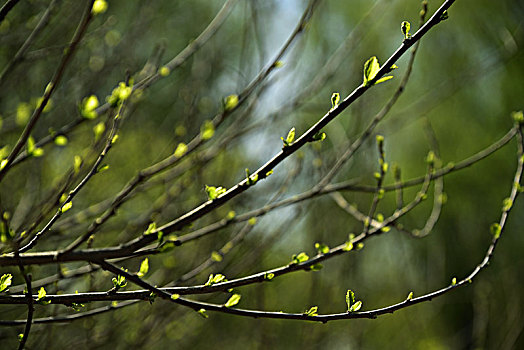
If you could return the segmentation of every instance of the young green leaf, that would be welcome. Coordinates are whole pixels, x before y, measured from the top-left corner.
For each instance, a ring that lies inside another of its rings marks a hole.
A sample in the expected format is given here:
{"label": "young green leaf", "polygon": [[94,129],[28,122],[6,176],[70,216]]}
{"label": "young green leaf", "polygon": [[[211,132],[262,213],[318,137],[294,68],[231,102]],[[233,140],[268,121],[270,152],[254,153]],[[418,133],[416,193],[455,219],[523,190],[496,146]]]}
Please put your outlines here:
{"label": "young green leaf", "polygon": [[413,294],[412,290],[408,295],[406,299],[407,300],[412,300],[414,292]]}
{"label": "young green leaf", "polygon": [[340,94],[338,92],[334,92],[331,97],[332,109],[336,108],[338,105],[340,101]]}
{"label": "young green leaf", "polygon": [[362,302],[360,301],[356,301],[350,308],[348,311],[350,312],[354,312],[359,311],[362,306]]}
{"label": "young green leaf", "polygon": [[314,316],[318,316],[318,307],[316,306],[314,306],[312,307],[304,313],[306,316],[310,316],[310,317]]}
{"label": "young green leaf", "polygon": [[92,7],[91,12],[94,15],[102,14],[103,13],[107,10],[108,6],[107,2],[104,0],[95,0]]}
{"label": "young green leaf", "polygon": [[355,297],[354,293],[350,290],[347,290],[346,294],[346,298],[347,310],[349,311],[351,307],[354,303],[355,301]]}
{"label": "young green leaf", "polygon": [[248,168],[245,169],[246,177],[246,181],[247,185],[251,186],[252,185],[256,184],[256,183],[258,180],[258,174],[252,175],[251,176],[250,172]]}
{"label": "young green leaf", "polygon": [[98,115],[96,111],[96,109],[99,105],[99,103],[98,99],[95,95],[91,95],[91,96],[84,98],[80,106],[80,113],[84,118],[89,119],[95,119]]}
{"label": "young green leaf", "polygon": [[123,276],[118,275],[117,277],[113,277],[112,280],[115,290],[118,290],[126,286],[127,285],[126,278]]}
{"label": "young green leaf", "polygon": [[146,275],[149,269],[149,263],[148,258],[145,258],[142,262],[140,266],[139,273],[138,271],[137,276],[141,278]]}
{"label": "young green leaf", "polygon": [[[380,69],[380,67],[378,59],[374,56],[369,59],[366,62],[364,66],[364,75],[363,84],[365,87],[370,86],[371,82],[376,76]],[[376,81],[374,84],[375,85],[393,78],[392,76],[384,76]]]}
{"label": "young green leaf", "polygon": [[3,274],[0,278],[0,293],[8,290],[8,287],[11,285],[12,281],[12,275],[10,274]]}
{"label": "young green leaf", "polygon": [[180,298],[180,294],[173,294],[169,297],[173,300],[178,300],[176,299]]}
{"label": "young green leaf", "polygon": [[314,264],[310,266],[310,270],[313,271],[318,271],[322,269],[323,267],[323,265],[319,263],[315,264]]}
{"label": "young green leaf", "polygon": [[363,82],[364,86],[369,86],[371,80],[375,77],[378,72],[380,68],[378,60],[376,57],[377,56],[373,56],[365,62],[364,69],[364,78]]}
{"label": "young green leaf", "polygon": [[329,247],[326,245],[322,243],[317,243],[319,242],[315,243],[315,247],[317,250],[319,254],[327,254],[329,251]]}
{"label": "young green leaf", "polygon": [[238,105],[239,101],[239,96],[234,94],[227,96],[224,100],[224,109],[225,111],[229,111],[233,109]]}
{"label": "young green leaf", "polygon": [[209,200],[214,200],[227,191],[225,188],[221,187],[217,187],[205,185],[205,190],[207,194]]}
{"label": "young green leaf", "polygon": [[491,234],[492,234],[495,239],[497,239],[500,237],[502,229],[499,223],[493,223],[490,227]]}
{"label": "young green leaf", "polygon": [[208,120],[207,120],[202,124],[201,129],[200,135],[203,141],[208,140],[212,138],[215,132],[215,127],[212,121]]}
{"label": "young green leaf", "polygon": [[401,30],[404,36],[404,40],[407,40],[411,38],[411,35],[409,34],[410,28],[410,23],[407,21],[403,21],[401,24]]}
{"label": "young green leaf", "polygon": [[296,264],[304,262],[308,260],[309,258],[309,256],[304,252],[302,252],[297,255],[295,253],[292,257],[292,261],[291,262],[292,264]]}
{"label": "young green leaf", "polygon": [[269,281],[273,279],[275,275],[272,273],[265,273],[264,275],[264,279]]}
{"label": "young green leaf", "polygon": [[343,248],[343,251],[351,251],[353,249],[353,245],[351,241],[347,241],[346,243],[345,241],[345,244]]}
{"label": "young green leaf", "polygon": [[213,251],[211,254],[211,258],[212,260],[217,262],[221,262],[223,259],[222,255],[218,252],[217,251]]}
{"label": "young green leaf", "polygon": [[180,158],[185,155],[188,150],[188,146],[187,145],[183,143],[179,143],[176,148],[174,154],[175,157]]}
{"label": "young green leaf", "polygon": [[199,309],[197,312],[198,314],[204,318],[208,318],[209,317],[206,312],[206,310],[202,308],[203,309]]}
{"label": "young green leaf", "polygon": [[60,210],[63,214],[64,213],[72,208],[72,201],[70,201],[64,204],[63,205]]}
{"label": "young green leaf", "polygon": [[46,292],[44,288],[45,287],[41,287],[38,292],[38,295],[36,300],[39,301],[45,298],[46,294]]}
{"label": "young green leaf", "polygon": [[215,274],[217,275],[210,274],[210,275],[207,282],[206,281],[205,286],[210,286],[214,284],[222,282],[226,282],[227,280],[225,276],[221,274]]}
{"label": "young green leaf", "polygon": [[327,136],[325,132],[319,132],[315,134],[312,138],[313,141],[323,141]]}
{"label": "young green leaf", "polygon": [[295,138],[295,127],[291,128],[287,135],[286,139],[285,140],[282,136],[281,139],[283,140],[284,146],[285,147],[286,147],[290,146],[293,142]]}
{"label": "young green leaf", "polygon": [[224,306],[228,308],[231,307],[235,306],[240,301],[241,297],[241,295],[239,294],[233,294],[225,304]]}

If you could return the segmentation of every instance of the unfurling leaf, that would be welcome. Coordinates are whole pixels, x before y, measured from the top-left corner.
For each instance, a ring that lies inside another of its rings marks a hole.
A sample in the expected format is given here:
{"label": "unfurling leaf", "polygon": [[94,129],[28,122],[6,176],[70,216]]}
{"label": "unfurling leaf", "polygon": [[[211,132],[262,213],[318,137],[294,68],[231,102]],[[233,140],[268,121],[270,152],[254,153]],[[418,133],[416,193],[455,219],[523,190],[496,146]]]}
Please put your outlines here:
{"label": "unfurling leaf", "polygon": [[199,309],[197,312],[198,314],[204,318],[208,318],[209,316],[207,314],[205,309]]}
{"label": "unfurling leaf", "polygon": [[205,286],[210,286],[214,284],[222,282],[226,282],[227,280],[225,276],[221,274],[215,274],[217,275],[210,274],[210,275],[207,282],[206,281]]}
{"label": "unfurling leaf", "polygon": [[329,252],[329,247],[326,245],[322,243],[317,243],[319,242],[315,243],[315,247],[317,250],[319,254],[325,254]]}
{"label": "unfurling leaf", "polygon": [[293,142],[295,138],[295,127],[291,128],[287,135],[286,139],[285,139],[281,137],[282,141],[283,139],[284,147],[286,147],[290,146]]}
{"label": "unfurling leaf", "polygon": [[406,40],[410,39],[411,35],[409,34],[410,28],[410,23],[407,21],[403,21],[401,24],[401,30],[404,36],[405,41]]}
{"label": "unfurling leaf", "polygon": [[364,69],[364,78],[363,82],[364,86],[368,86],[370,84],[369,81],[373,79],[376,75],[378,72],[380,68],[378,60],[375,55],[365,62]]}
{"label": "unfurling leaf", "polygon": [[327,136],[325,132],[319,132],[315,134],[312,138],[313,141],[323,141]]}
{"label": "unfurling leaf", "polygon": [[293,255],[292,258],[292,264],[296,264],[304,262],[308,260],[309,258],[309,256],[304,252],[302,252],[297,255]]}
{"label": "unfurling leaf", "polygon": [[39,301],[45,298],[46,294],[46,292],[44,288],[45,287],[41,287],[38,292],[37,301]]}
{"label": "unfurling leaf", "polygon": [[362,306],[362,302],[361,301],[357,301],[350,307],[349,312],[355,312],[359,310]]}
{"label": "unfurling leaf", "polygon": [[205,185],[205,190],[208,196],[209,201],[210,200],[214,200],[227,191],[225,188],[221,187],[217,187]]}
{"label": "unfurling leaf", "polygon": [[149,263],[148,258],[145,258],[142,262],[140,266],[139,273],[138,271],[137,276],[141,278],[142,277],[146,275],[149,269]]}
{"label": "unfurling leaf", "polygon": [[307,316],[318,316],[318,307],[316,306],[314,306],[312,307],[304,313]]}
{"label": "unfurling leaf", "polygon": [[[371,82],[376,76],[380,69],[380,67],[378,59],[374,56],[369,59],[366,62],[364,66],[364,75],[363,84],[365,87],[370,86]],[[392,78],[392,76],[386,76],[377,80],[373,85],[375,85],[388,80]]]}
{"label": "unfurling leaf", "polygon": [[241,295],[239,294],[233,294],[225,304],[224,306],[228,308],[233,306],[237,304],[240,300],[241,299]]}
{"label": "unfurling leaf", "polygon": [[338,105],[340,101],[340,94],[338,92],[334,92],[331,97],[332,109],[336,108]]}
{"label": "unfurling leaf", "polygon": [[11,285],[12,279],[12,275],[10,274],[3,274],[0,278],[0,292],[7,291],[8,287]]}

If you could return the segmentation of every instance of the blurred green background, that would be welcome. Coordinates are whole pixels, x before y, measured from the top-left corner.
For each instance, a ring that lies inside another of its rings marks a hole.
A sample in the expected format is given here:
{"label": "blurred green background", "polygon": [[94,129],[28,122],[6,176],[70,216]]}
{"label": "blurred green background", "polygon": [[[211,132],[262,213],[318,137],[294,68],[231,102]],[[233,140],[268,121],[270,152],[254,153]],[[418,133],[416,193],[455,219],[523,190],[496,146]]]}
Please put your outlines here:
{"label": "blurred green background", "polygon": [[[243,318],[210,312],[207,320],[190,310],[158,300],[151,305],[147,301],[71,323],[33,326],[27,348],[53,348],[300,349],[524,349],[523,203],[518,199],[490,266],[470,285],[433,300],[371,320],[334,321],[327,324]],[[139,235],[149,219],[165,224],[206,200],[204,184],[231,187],[243,178],[244,168],[256,169],[281,149],[281,139],[293,125],[299,136],[329,110],[331,94],[336,90],[344,97],[362,82],[362,64],[373,55],[383,63],[401,43],[400,22],[410,20],[413,33],[419,19],[420,1],[321,0],[305,30],[282,60],[284,64],[266,79],[255,96],[221,125],[203,151],[219,150],[211,159],[187,168],[183,173],[141,192],[123,206],[95,239],[94,247],[113,246]],[[385,136],[386,160],[401,167],[403,180],[424,175],[430,144],[425,130],[430,123],[438,140],[442,163],[457,162],[494,143],[512,127],[511,112],[524,108],[524,2],[517,0],[457,0],[449,12],[449,19],[432,29],[422,40],[410,80],[401,98],[375,132]],[[508,197],[516,165],[516,142],[512,142],[486,160],[444,178],[444,189],[448,200],[432,233],[421,239],[394,231],[369,240],[362,251],[328,260],[320,272],[288,274],[269,283],[239,288],[242,308],[300,313],[317,304],[321,313],[345,312],[345,290],[353,289],[367,310],[401,302],[411,290],[418,296],[446,286],[453,277],[465,278],[481,260],[490,242],[489,225],[499,220],[503,198]],[[308,2],[301,0],[240,0],[218,33],[178,69],[154,84],[132,105],[119,133],[120,139],[106,159],[111,169],[94,177],[78,197],[73,208],[37,248],[41,251],[63,248],[84,231],[95,216],[84,209],[115,195],[136,172],[170,155],[179,142],[189,142],[205,122],[221,111],[223,97],[241,92],[263,67],[269,64],[297,24]],[[79,117],[78,106],[84,97],[94,94],[102,101],[130,71],[136,78],[146,63],[161,64],[171,59],[202,32],[223,5],[223,0],[143,1],[110,1],[107,12],[95,18],[52,100],[52,105],[32,133],[36,141]],[[230,279],[288,264],[293,254],[304,251],[313,257],[315,241],[334,246],[343,243],[351,232],[361,232],[362,224],[341,210],[329,196],[323,196],[262,216],[243,241],[221,260],[183,285],[203,284],[210,273],[223,273]],[[407,67],[408,54],[399,61],[394,79],[374,87],[325,129],[328,137],[321,145],[309,145],[275,169],[275,174],[186,230],[191,231],[223,218],[230,209],[240,214],[262,206],[276,196],[283,199],[308,190],[322,177],[392,95]],[[63,0],[56,2],[48,23],[29,49],[24,59],[6,75],[0,86],[0,147],[11,149],[51,77],[80,18],[85,2]],[[68,135],[68,146],[48,145],[43,157],[30,159],[13,169],[0,185],[1,206],[13,214],[13,225],[24,228],[72,164],[74,156],[94,147],[92,127],[101,120],[87,121]],[[177,279],[204,261],[245,226],[239,224],[150,259],[149,283],[161,285]],[[21,1],[0,25],[0,70],[7,66],[49,5],[50,1]],[[358,177],[359,183],[373,185],[378,159],[373,136],[335,178],[335,183]],[[111,275],[99,272],[47,286],[47,294],[109,290]],[[421,228],[431,210],[431,199],[400,220],[407,228]],[[345,199],[367,213],[372,198],[369,194],[342,192]],[[24,319],[27,313],[24,306],[2,306],[2,319]],[[35,318],[75,312],[65,307],[48,306],[36,308]],[[12,348],[22,327],[0,329],[1,342]],[[57,266],[32,266],[33,280],[57,273]],[[387,216],[395,210],[394,194],[389,194],[377,210]],[[228,296],[221,294],[194,299],[224,303]],[[219,147],[223,137],[234,130],[244,133]],[[23,282],[17,269],[0,268],[1,273],[13,272],[15,285]],[[416,194],[418,187],[404,192],[406,202]],[[125,263],[130,270],[138,268],[139,258]],[[443,2],[429,0],[430,14]],[[62,268],[73,269],[81,264],[66,264]],[[85,310],[102,306],[93,302]],[[326,78],[314,84],[319,74]],[[395,181],[389,174],[386,183]]]}

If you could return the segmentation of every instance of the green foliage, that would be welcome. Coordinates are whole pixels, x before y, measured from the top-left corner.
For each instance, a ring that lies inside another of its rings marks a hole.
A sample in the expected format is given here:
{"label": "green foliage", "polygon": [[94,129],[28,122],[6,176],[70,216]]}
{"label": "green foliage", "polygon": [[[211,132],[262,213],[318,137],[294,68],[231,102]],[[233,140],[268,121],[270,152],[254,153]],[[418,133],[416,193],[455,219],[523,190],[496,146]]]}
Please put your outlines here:
{"label": "green foliage", "polygon": [[402,33],[404,36],[404,40],[408,40],[411,38],[411,34],[409,34],[410,28],[410,23],[407,21],[403,21],[401,24],[401,29]]}
{"label": "green foliage", "polygon": [[211,254],[211,258],[212,260],[217,262],[221,262],[223,259],[222,255],[218,252],[217,251],[213,251]]}
{"label": "green foliage", "polygon": [[318,307],[316,306],[312,306],[311,308],[304,312],[304,315],[311,317],[314,316],[318,316]]}
{"label": "green foliage", "polygon": [[44,300],[47,294],[45,289],[43,288],[45,287],[41,287],[38,292],[36,302],[38,302],[40,304],[45,305],[50,303],[50,301],[46,301]]}
{"label": "green foliage", "polygon": [[79,109],[80,109],[80,113],[84,118],[89,119],[95,119],[98,115],[96,111],[96,109],[99,105],[99,103],[98,99],[94,94],[90,96],[83,99]]}
{"label": "green foliage", "polygon": [[42,148],[36,147],[34,138],[31,136],[29,136],[27,140],[26,147],[27,153],[32,156],[35,157],[40,157],[44,154],[44,150]]}
{"label": "green foliage", "polygon": [[516,123],[520,124],[524,123],[524,114],[522,110],[518,111],[515,111],[511,113],[512,118]]}
{"label": "green foliage", "polygon": [[219,283],[228,281],[224,275],[220,274],[214,274],[216,275],[210,274],[208,280],[205,284],[205,286],[210,286]]}
{"label": "green foliage", "polygon": [[104,122],[99,122],[101,123],[97,123],[93,128],[93,129],[95,140],[96,141],[100,140],[100,139],[105,131],[106,127]]}
{"label": "green foliage", "polygon": [[292,259],[291,264],[298,264],[306,261],[309,260],[309,256],[304,252],[300,252],[302,253],[292,255]]}
{"label": "green foliage", "polygon": [[145,258],[141,263],[139,271],[138,270],[137,276],[141,278],[145,276],[149,270],[149,262],[148,258]]}
{"label": "green foliage", "polygon": [[232,307],[239,303],[240,299],[241,299],[241,295],[239,294],[233,294],[228,300],[225,304],[224,306],[228,308],[231,307]]}
{"label": "green foliage", "polygon": [[[375,78],[380,69],[379,60],[375,57],[377,56],[373,56],[365,62],[364,67],[364,72],[363,87],[367,87],[371,85],[371,81]],[[375,85],[393,78],[393,76],[384,76],[376,81],[373,85]]]}
{"label": "green foliage", "polygon": [[208,120],[207,120],[202,124],[200,132],[201,139],[205,141],[211,139],[214,135],[215,131],[215,127],[212,121]]}
{"label": "green foliage", "polygon": [[132,83],[131,85],[127,85],[123,82],[119,82],[118,86],[112,90],[112,91],[111,95],[106,98],[107,102],[113,107],[117,107],[118,106],[123,102],[127,100],[131,95],[133,90]]}
{"label": "green foliage", "polygon": [[287,147],[291,146],[295,139],[295,127],[291,128],[287,135],[285,139],[282,136],[281,138],[283,142],[284,148]]}
{"label": "green foliage", "polygon": [[319,254],[327,254],[329,251],[329,247],[326,245],[322,243],[317,243],[319,242],[315,243],[315,247],[317,250]]}
{"label": "green foliage", "polygon": [[209,317],[207,313],[206,314],[206,310],[202,308],[202,309],[197,310],[197,313],[202,317],[207,319]]}
{"label": "green foliage", "polygon": [[103,13],[107,10],[108,6],[107,1],[105,0],[95,0],[93,4],[92,10],[91,10],[93,15],[98,15]]}
{"label": "green foliage", "polygon": [[72,201],[71,201],[64,203],[60,209],[61,212],[64,213],[71,209],[72,207]]}
{"label": "green foliage", "polygon": [[511,198],[506,198],[503,200],[502,211],[506,212],[510,210],[513,205],[513,200],[512,202]]}
{"label": "green foliage", "polygon": [[117,291],[122,288],[124,288],[127,284],[126,278],[124,276],[118,275],[116,276],[118,277],[113,277],[112,280],[113,286],[114,284],[114,289]]}
{"label": "green foliage", "polygon": [[143,234],[144,235],[149,235],[155,233],[157,226],[155,222],[151,222],[146,230]]}
{"label": "green foliage", "polygon": [[239,96],[235,94],[227,96],[224,100],[224,110],[226,111],[230,111],[234,109],[238,105],[239,101]]}
{"label": "green foliage", "polygon": [[221,187],[217,187],[205,185],[205,191],[207,194],[209,200],[214,200],[216,199],[221,195],[228,191],[225,188]]}
{"label": "green foliage", "polygon": [[334,92],[331,97],[332,109],[335,109],[338,105],[340,101],[340,94],[338,92]]}
{"label": "green foliage", "polygon": [[179,143],[176,148],[174,154],[175,157],[180,158],[184,156],[187,152],[188,151],[188,147],[187,145],[183,143]]}
{"label": "green foliage", "polygon": [[246,182],[248,186],[255,185],[258,180],[258,174],[251,175],[249,169],[247,168],[245,169],[246,177]]}
{"label": "green foliage", "polygon": [[311,265],[310,268],[311,271],[320,271],[323,267],[323,265],[319,263],[318,263]]}
{"label": "green foliage", "polygon": [[494,238],[494,239],[498,239],[500,237],[502,230],[502,229],[499,223],[493,223],[490,227],[490,231]]}
{"label": "green foliage", "polygon": [[10,274],[3,274],[0,278],[0,293],[6,291],[8,291],[8,287],[11,285],[12,281],[12,275]]}
{"label": "green foliage", "polygon": [[325,132],[319,132],[315,134],[312,139],[314,140],[312,141],[321,141],[325,140],[327,136]]}
{"label": "green foliage", "polygon": [[354,292],[350,290],[347,290],[346,294],[346,298],[347,312],[350,312],[348,313],[359,311],[362,306],[362,302],[358,300],[356,300]]}
{"label": "green foliage", "polygon": [[269,281],[273,279],[276,276],[272,273],[265,273],[264,275],[264,279]]}

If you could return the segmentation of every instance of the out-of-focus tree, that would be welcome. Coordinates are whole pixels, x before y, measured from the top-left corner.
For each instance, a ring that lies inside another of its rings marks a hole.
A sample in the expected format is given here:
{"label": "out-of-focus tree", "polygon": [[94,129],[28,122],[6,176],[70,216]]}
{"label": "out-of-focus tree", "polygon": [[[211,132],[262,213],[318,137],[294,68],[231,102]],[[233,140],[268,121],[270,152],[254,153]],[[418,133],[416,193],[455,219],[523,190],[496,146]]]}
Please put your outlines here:
{"label": "out-of-focus tree", "polygon": [[522,205],[518,201],[524,157],[522,137],[524,6],[520,1],[344,1],[338,0],[104,1],[7,1],[0,9],[0,291],[2,343],[19,348],[263,348],[518,348],[523,346],[524,312]]}

